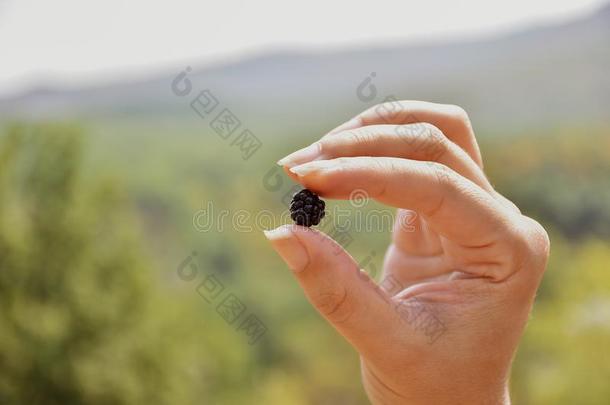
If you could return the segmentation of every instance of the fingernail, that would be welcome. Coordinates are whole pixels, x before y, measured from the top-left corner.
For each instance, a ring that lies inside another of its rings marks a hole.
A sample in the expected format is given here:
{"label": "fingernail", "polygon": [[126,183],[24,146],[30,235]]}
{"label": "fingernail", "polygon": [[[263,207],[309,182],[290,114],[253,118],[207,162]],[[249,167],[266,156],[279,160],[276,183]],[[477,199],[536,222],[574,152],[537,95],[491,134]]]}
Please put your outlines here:
{"label": "fingernail", "polygon": [[313,144],[299,150],[281,159],[277,163],[278,165],[283,166],[290,168],[300,164],[315,160],[321,158],[321,144],[318,142],[313,143]]}
{"label": "fingernail", "polygon": [[309,262],[309,255],[304,247],[294,234],[290,225],[285,225],[270,231],[264,231],[265,236],[271,243],[273,247],[286,263],[291,270],[298,272],[303,271]]}
{"label": "fingernail", "polygon": [[335,161],[331,160],[319,160],[315,161],[309,162],[289,168],[289,171],[299,176],[305,176],[315,171],[328,170],[336,166]]}

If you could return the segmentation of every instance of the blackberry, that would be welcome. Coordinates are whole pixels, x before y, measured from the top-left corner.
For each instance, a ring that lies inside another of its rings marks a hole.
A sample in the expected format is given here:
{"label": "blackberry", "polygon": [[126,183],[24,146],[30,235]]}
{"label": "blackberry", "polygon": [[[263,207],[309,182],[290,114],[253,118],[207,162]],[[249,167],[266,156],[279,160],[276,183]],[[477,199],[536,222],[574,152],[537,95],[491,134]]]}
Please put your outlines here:
{"label": "blackberry", "polygon": [[290,206],[291,218],[298,225],[309,227],[313,225],[318,225],[320,221],[325,215],[325,202],[318,197],[319,196],[307,189],[303,189],[294,195]]}

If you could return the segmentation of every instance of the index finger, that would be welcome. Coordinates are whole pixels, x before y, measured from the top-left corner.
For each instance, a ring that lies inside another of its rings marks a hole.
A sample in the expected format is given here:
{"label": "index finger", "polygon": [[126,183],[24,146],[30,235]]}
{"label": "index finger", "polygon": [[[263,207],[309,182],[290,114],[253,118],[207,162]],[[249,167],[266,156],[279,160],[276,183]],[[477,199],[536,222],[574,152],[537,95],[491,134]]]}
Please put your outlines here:
{"label": "index finger", "polygon": [[487,270],[501,259],[497,251],[486,258],[481,254],[468,254],[479,250],[478,248],[495,246],[511,234],[513,213],[494,198],[471,181],[459,175],[442,164],[395,158],[354,157],[310,162],[290,169],[306,187],[328,198],[348,199],[354,190],[363,190],[371,197],[381,202],[395,207],[414,210],[424,217],[433,230],[450,240],[465,251],[458,256],[489,259],[479,263],[462,264],[471,269],[484,264]]}

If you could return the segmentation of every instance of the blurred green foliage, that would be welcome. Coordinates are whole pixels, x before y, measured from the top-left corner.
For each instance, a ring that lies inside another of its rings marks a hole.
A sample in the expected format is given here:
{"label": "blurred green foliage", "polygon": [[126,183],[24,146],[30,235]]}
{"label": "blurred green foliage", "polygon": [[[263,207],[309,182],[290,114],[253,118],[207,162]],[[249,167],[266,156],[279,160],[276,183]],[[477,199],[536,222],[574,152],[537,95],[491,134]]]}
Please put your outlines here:
{"label": "blurred green foliage", "polygon": [[[244,162],[236,148],[211,133],[156,123],[79,124],[23,124],[4,127],[0,143],[0,404],[247,404],[367,404],[360,385],[357,356],[311,307],[251,220],[252,232],[237,232],[228,220],[223,228],[200,232],[193,226],[193,215],[212,201],[215,211],[269,210],[277,220],[285,208],[281,200],[292,186],[286,177],[277,191],[264,188],[263,179],[278,158],[311,139],[270,134],[258,154]],[[483,137],[482,147],[489,176],[498,189],[552,231],[552,257],[531,321],[516,359],[511,386],[515,404],[603,404],[610,398],[610,245],[610,129]],[[267,326],[267,333],[252,346],[237,322],[227,323],[217,310],[219,301],[208,303],[196,289],[211,274],[226,286],[222,296],[232,293]],[[372,256],[371,268],[379,269],[389,234],[356,232],[348,249],[358,261]],[[176,269],[189,256],[198,272],[193,280],[182,280]],[[380,208],[372,202],[366,209]]]}

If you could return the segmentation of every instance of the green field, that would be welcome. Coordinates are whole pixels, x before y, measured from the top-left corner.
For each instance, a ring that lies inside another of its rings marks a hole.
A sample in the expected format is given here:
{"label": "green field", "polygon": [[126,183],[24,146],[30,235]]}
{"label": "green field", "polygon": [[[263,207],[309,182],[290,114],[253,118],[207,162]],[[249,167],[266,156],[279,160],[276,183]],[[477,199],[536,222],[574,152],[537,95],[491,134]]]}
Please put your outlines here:
{"label": "green field", "polygon": [[[357,355],[310,307],[291,275],[266,242],[260,228],[270,221],[279,224],[284,198],[293,185],[285,175],[279,188],[271,188],[265,178],[277,159],[321,135],[323,131],[290,134],[271,133],[261,137],[264,145],[248,160],[243,160],[239,150],[204,127],[168,122],[83,122],[5,124],[0,142],[0,403],[57,404],[246,404],[367,404],[360,382]],[[610,128],[568,128],[534,133],[479,134],[487,172],[496,188],[519,205],[523,212],[541,221],[552,236],[551,260],[513,370],[511,386],[513,401],[518,404],[605,404],[610,395],[610,231]],[[390,234],[346,229],[352,240],[347,249],[358,261],[367,260],[367,271],[377,275]],[[236,297],[244,305],[243,315],[232,323],[224,319],[217,306],[228,296]],[[251,314],[263,322],[267,332],[255,341],[239,324]],[[208,304],[199,285],[213,276],[225,289]],[[222,209],[233,215],[243,209],[250,213],[237,230],[228,220],[218,229]],[[212,230],[193,225],[193,219],[213,203]],[[272,213],[257,223],[253,216],[265,209]],[[325,223],[324,230],[341,229],[341,223]],[[371,201],[362,210],[382,208]],[[332,202],[328,205],[349,208],[344,202]]]}

